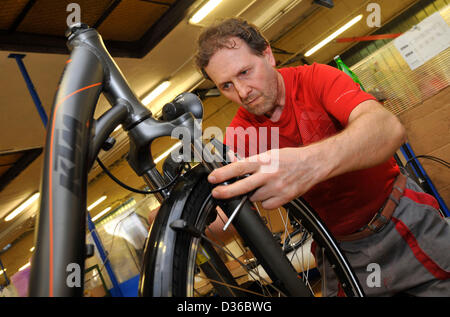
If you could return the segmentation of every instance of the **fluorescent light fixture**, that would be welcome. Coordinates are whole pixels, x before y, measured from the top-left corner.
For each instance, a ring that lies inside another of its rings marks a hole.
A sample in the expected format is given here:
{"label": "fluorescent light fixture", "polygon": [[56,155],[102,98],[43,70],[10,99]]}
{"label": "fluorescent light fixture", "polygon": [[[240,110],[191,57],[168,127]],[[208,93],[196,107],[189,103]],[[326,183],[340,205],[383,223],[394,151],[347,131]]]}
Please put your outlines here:
{"label": "fluorescent light fixture", "polygon": [[122,125],[121,124],[117,126],[113,131],[114,132],[118,131],[121,127],[122,129]]}
{"label": "fluorescent light fixture", "polygon": [[8,250],[12,245],[11,243],[8,244],[0,251],[4,252]]}
{"label": "fluorescent light fixture", "polygon": [[107,197],[106,195],[105,195],[101,197],[96,201],[89,206],[88,206],[87,210],[89,211],[96,207],[99,204],[104,201]]}
{"label": "fluorescent light fixture", "polygon": [[351,20],[343,26],[312,48],[305,53],[304,56],[307,57],[311,55],[327,44],[338,36],[345,31],[362,19],[363,15],[361,14]]}
{"label": "fluorescent light fixture", "polygon": [[174,150],[183,144],[179,141],[166,151],[155,159],[154,162],[156,164],[167,156]]}
{"label": "fluorescent light fixture", "polygon": [[32,252],[36,249],[35,248],[34,246],[32,247],[31,247],[29,251]]}
{"label": "fluorescent light fixture", "polygon": [[0,270],[0,275],[4,273],[6,271],[6,267],[4,270]]}
{"label": "fluorescent light fixture", "polygon": [[101,212],[92,218],[92,221],[95,221],[111,210],[111,207],[108,207]]}
{"label": "fluorescent light fixture", "polygon": [[155,89],[144,98],[142,99],[142,103],[145,105],[147,105],[165,91],[170,85],[171,84],[170,81],[163,81],[162,83],[158,85]]}
{"label": "fluorescent light fixture", "polygon": [[15,209],[5,218],[5,221],[9,221],[11,220],[21,213],[34,202],[39,198],[40,194],[41,193],[37,192],[30,197]]}
{"label": "fluorescent light fixture", "polygon": [[216,6],[222,2],[222,0],[209,0],[206,4],[201,7],[191,18],[188,23],[195,24],[196,24],[202,21]]}
{"label": "fluorescent light fixture", "polygon": [[26,263],[25,265],[18,269],[20,270],[17,271],[21,271],[29,267],[31,264],[30,262]]}

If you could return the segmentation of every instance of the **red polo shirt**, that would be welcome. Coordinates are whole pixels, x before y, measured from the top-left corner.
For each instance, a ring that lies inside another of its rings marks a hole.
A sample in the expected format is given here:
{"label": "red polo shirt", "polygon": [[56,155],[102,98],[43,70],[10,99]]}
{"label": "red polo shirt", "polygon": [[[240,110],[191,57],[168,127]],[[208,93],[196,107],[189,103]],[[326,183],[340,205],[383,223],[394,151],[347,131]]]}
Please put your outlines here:
{"label": "red polo shirt", "polygon": [[[333,67],[316,63],[312,65],[279,69],[285,83],[286,95],[285,106],[278,122],[273,122],[263,115],[258,117],[240,107],[230,125],[231,128],[241,127],[250,133],[240,133],[230,134],[231,130],[227,129],[226,140],[234,140],[234,144],[227,142],[242,158],[271,149],[271,141],[270,127],[279,127],[279,148],[304,146],[334,135],[346,127],[350,113],[357,105],[366,100],[375,98],[362,90],[348,75]],[[352,233],[369,222],[377,210],[381,207],[391,191],[395,177],[400,173],[394,157],[383,164],[370,168],[343,174],[325,181],[316,185],[303,196],[318,213],[333,234],[338,235]],[[256,138],[248,136],[255,133]]]}

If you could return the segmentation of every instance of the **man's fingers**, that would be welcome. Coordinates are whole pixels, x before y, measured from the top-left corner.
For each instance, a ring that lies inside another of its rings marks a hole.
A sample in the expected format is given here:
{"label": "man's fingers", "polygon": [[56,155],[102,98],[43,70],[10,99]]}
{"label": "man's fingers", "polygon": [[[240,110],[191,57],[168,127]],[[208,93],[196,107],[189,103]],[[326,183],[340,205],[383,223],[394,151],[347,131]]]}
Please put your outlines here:
{"label": "man's fingers", "polygon": [[250,201],[254,202],[263,201],[273,196],[274,192],[274,191],[270,189],[270,185],[269,184],[265,184],[265,186],[259,187],[253,194],[250,198]]}
{"label": "man's fingers", "polygon": [[261,202],[261,206],[265,209],[269,210],[271,209],[275,209],[280,207],[285,203],[289,201],[285,201],[279,197],[272,197],[268,199]]}
{"label": "man's fingers", "polygon": [[258,165],[254,163],[244,160],[229,164],[223,167],[217,169],[210,173],[207,180],[211,183],[220,183],[232,178],[245,175],[254,173],[258,169]]}
{"label": "man's fingers", "polygon": [[235,182],[229,185],[224,185],[218,186],[212,190],[212,194],[214,198],[221,199],[226,199],[245,194],[263,185],[265,181],[265,174],[255,174]]}

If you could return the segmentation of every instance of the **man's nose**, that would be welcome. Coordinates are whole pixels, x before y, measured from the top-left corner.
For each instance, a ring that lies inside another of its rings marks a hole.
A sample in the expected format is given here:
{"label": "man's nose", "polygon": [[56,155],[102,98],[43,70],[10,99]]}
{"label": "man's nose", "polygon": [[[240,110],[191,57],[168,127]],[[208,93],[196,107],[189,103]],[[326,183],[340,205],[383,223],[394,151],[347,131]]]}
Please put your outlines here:
{"label": "man's nose", "polygon": [[241,82],[236,82],[235,85],[236,89],[241,100],[241,101],[245,101],[249,95],[251,91],[251,88],[247,85]]}

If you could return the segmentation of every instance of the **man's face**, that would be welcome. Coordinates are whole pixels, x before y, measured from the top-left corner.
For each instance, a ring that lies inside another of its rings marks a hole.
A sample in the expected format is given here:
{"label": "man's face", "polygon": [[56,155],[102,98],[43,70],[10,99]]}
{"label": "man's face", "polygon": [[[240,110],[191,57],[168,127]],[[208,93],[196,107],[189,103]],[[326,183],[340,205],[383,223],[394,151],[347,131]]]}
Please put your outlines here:
{"label": "man's face", "polygon": [[223,48],[216,52],[211,58],[208,65],[205,70],[211,79],[216,85],[223,95],[232,101],[242,106],[251,113],[258,115],[262,115],[272,110],[276,105],[278,94],[278,74],[274,68],[275,61],[269,46],[263,53],[263,55],[255,55],[244,41],[236,37],[231,37],[230,42],[234,41],[236,45],[231,48]]}

